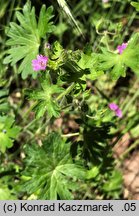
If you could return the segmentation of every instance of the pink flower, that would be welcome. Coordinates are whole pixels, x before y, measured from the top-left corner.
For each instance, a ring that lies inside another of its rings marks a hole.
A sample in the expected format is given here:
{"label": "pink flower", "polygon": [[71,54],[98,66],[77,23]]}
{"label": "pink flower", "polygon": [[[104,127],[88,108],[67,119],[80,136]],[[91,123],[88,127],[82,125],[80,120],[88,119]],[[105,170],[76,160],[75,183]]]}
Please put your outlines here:
{"label": "pink flower", "polygon": [[117,48],[117,49],[120,55],[121,54],[123,54],[121,53],[125,50],[123,49],[126,49],[127,45],[127,43],[122,43],[122,45],[119,45]]}
{"label": "pink flower", "polygon": [[32,60],[32,66],[34,71],[45,70],[47,65],[48,59],[48,57],[47,56],[37,55],[37,59]]}
{"label": "pink flower", "polygon": [[115,104],[115,103],[111,103],[108,105],[111,110],[115,112],[115,115],[119,117],[120,119],[122,116],[122,112],[118,106],[118,105]]}

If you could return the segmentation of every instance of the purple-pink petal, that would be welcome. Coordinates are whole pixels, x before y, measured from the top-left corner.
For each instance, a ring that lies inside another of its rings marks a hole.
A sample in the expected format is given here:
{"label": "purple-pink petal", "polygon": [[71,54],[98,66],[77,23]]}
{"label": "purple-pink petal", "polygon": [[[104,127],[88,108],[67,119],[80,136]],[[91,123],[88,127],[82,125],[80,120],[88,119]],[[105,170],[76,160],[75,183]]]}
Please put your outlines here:
{"label": "purple-pink petal", "polygon": [[32,60],[32,66],[34,71],[45,70],[47,65],[48,59],[48,57],[47,56],[37,55],[37,59]]}
{"label": "purple-pink petal", "polygon": [[114,111],[118,109],[119,108],[118,105],[115,104],[115,103],[111,103],[108,105],[110,109]]}
{"label": "purple-pink petal", "polygon": [[118,116],[120,119],[122,116],[122,112],[118,105],[114,103],[111,103],[107,106],[109,106],[110,110],[114,111],[116,116]]}
{"label": "purple-pink petal", "polygon": [[116,116],[118,116],[120,119],[122,116],[122,111],[119,109],[118,108],[115,112]]}
{"label": "purple-pink petal", "polygon": [[48,57],[40,55],[37,55],[37,60],[40,61],[47,61]]}
{"label": "purple-pink petal", "polygon": [[40,66],[38,65],[32,65],[34,71],[39,71],[40,70]]}
{"label": "purple-pink petal", "polygon": [[127,43],[122,43],[122,45],[119,45],[117,48],[119,54],[122,54],[125,49],[126,49],[127,45]]}
{"label": "purple-pink petal", "polygon": [[32,60],[32,65],[34,65],[38,64],[38,61],[36,60]]}

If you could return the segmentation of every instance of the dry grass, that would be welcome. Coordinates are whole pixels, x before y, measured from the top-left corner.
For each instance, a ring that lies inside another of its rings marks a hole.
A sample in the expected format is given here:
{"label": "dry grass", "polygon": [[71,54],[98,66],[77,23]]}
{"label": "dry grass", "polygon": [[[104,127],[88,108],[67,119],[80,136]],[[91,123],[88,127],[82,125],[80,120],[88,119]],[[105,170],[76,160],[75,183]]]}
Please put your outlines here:
{"label": "dry grass", "polygon": [[69,7],[66,1],[64,0],[57,0],[57,1],[59,5],[62,9],[66,15],[69,19],[72,25],[73,24],[74,25],[81,35],[83,35],[83,34],[77,22],[73,16]]}

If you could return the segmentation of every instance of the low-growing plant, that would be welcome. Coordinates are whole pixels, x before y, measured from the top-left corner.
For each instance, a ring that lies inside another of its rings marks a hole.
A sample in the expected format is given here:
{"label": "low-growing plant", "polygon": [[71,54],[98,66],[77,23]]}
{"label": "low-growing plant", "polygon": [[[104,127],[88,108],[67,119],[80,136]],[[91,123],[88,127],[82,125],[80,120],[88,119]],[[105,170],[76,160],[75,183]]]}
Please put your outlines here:
{"label": "low-growing plant", "polygon": [[[7,186],[3,186],[0,192],[0,199],[76,199],[118,199],[122,197],[123,189],[123,183],[122,174],[113,153],[113,147],[122,135],[136,127],[138,123],[138,115],[134,112],[129,115],[126,115],[127,110],[133,103],[139,94],[137,91],[130,102],[125,105],[121,103],[120,97],[111,97],[109,93],[105,95],[105,90],[99,88],[96,83],[99,82],[105,78],[108,82],[116,84],[117,80],[121,77],[126,77],[127,71],[132,71],[136,77],[139,73],[139,33],[131,34],[129,40],[123,41],[118,44],[111,44],[114,40],[108,37],[106,42],[103,33],[101,37],[103,43],[99,44],[97,49],[93,44],[91,40],[83,45],[83,49],[64,48],[60,41],[57,31],[59,24],[54,23],[54,17],[53,6],[42,5],[39,12],[35,12],[35,8],[29,0],[23,7],[23,11],[15,11],[15,20],[10,23],[6,32],[7,38],[5,56],[3,63],[13,69],[16,82],[21,82],[23,86],[22,91],[17,94],[20,101],[15,107],[11,101],[7,102],[9,86],[12,84],[13,80],[7,84],[3,83],[0,92],[0,145],[1,163],[4,168],[5,160],[8,164],[6,174],[3,167],[0,171],[2,178],[0,185],[9,180],[5,180],[5,176],[11,176],[9,178],[13,183],[11,190]],[[59,1],[57,2],[67,14],[77,29],[80,37],[84,37],[84,34],[70,11],[70,8],[65,1]],[[94,20],[96,29],[95,34],[101,35],[101,24]],[[65,122],[69,122],[72,115],[72,119],[71,124],[75,125],[70,130]],[[118,39],[119,30],[115,33],[116,43]],[[138,5],[133,2],[132,5],[138,8]],[[57,35],[57,39],[52,39],[54,35]],[[58,121],[63,123],[58,126]],[[104,31],[106,37],[108,32]],[[7,196],[3,195],[7,192]]]}

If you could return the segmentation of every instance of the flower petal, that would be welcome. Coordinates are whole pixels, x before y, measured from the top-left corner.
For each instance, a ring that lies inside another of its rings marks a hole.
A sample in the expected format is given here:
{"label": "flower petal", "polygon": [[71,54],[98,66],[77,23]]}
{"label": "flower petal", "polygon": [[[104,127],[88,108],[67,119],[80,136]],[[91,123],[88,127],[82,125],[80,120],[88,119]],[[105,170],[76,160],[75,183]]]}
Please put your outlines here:
{"label": "flower petal", "polygon": [[119,109],[118,108],[115,112],[116,116],[118,116],[120,119],[122,116],[122,111]]}
{"label": "flower petal", "polygon": [[119,53],[119,54],[123,54],[121,53],[126,49],[127,45],[127,43],[122,43],[122,45],[119,45],[117,48],[117,49]]}
{"label": "flower petal", "polygon": [[47,65],[48,59],[48,57],[46,56],[41,55],[37,55],[37,59],[32,60],[32,66],[34,71],[45,70]]}
{"label": "flower petal", "polygon": [[115,104],[115,103],[111,103],[108,105],[111,110],[115,111],[119,108],[118,105]]}

